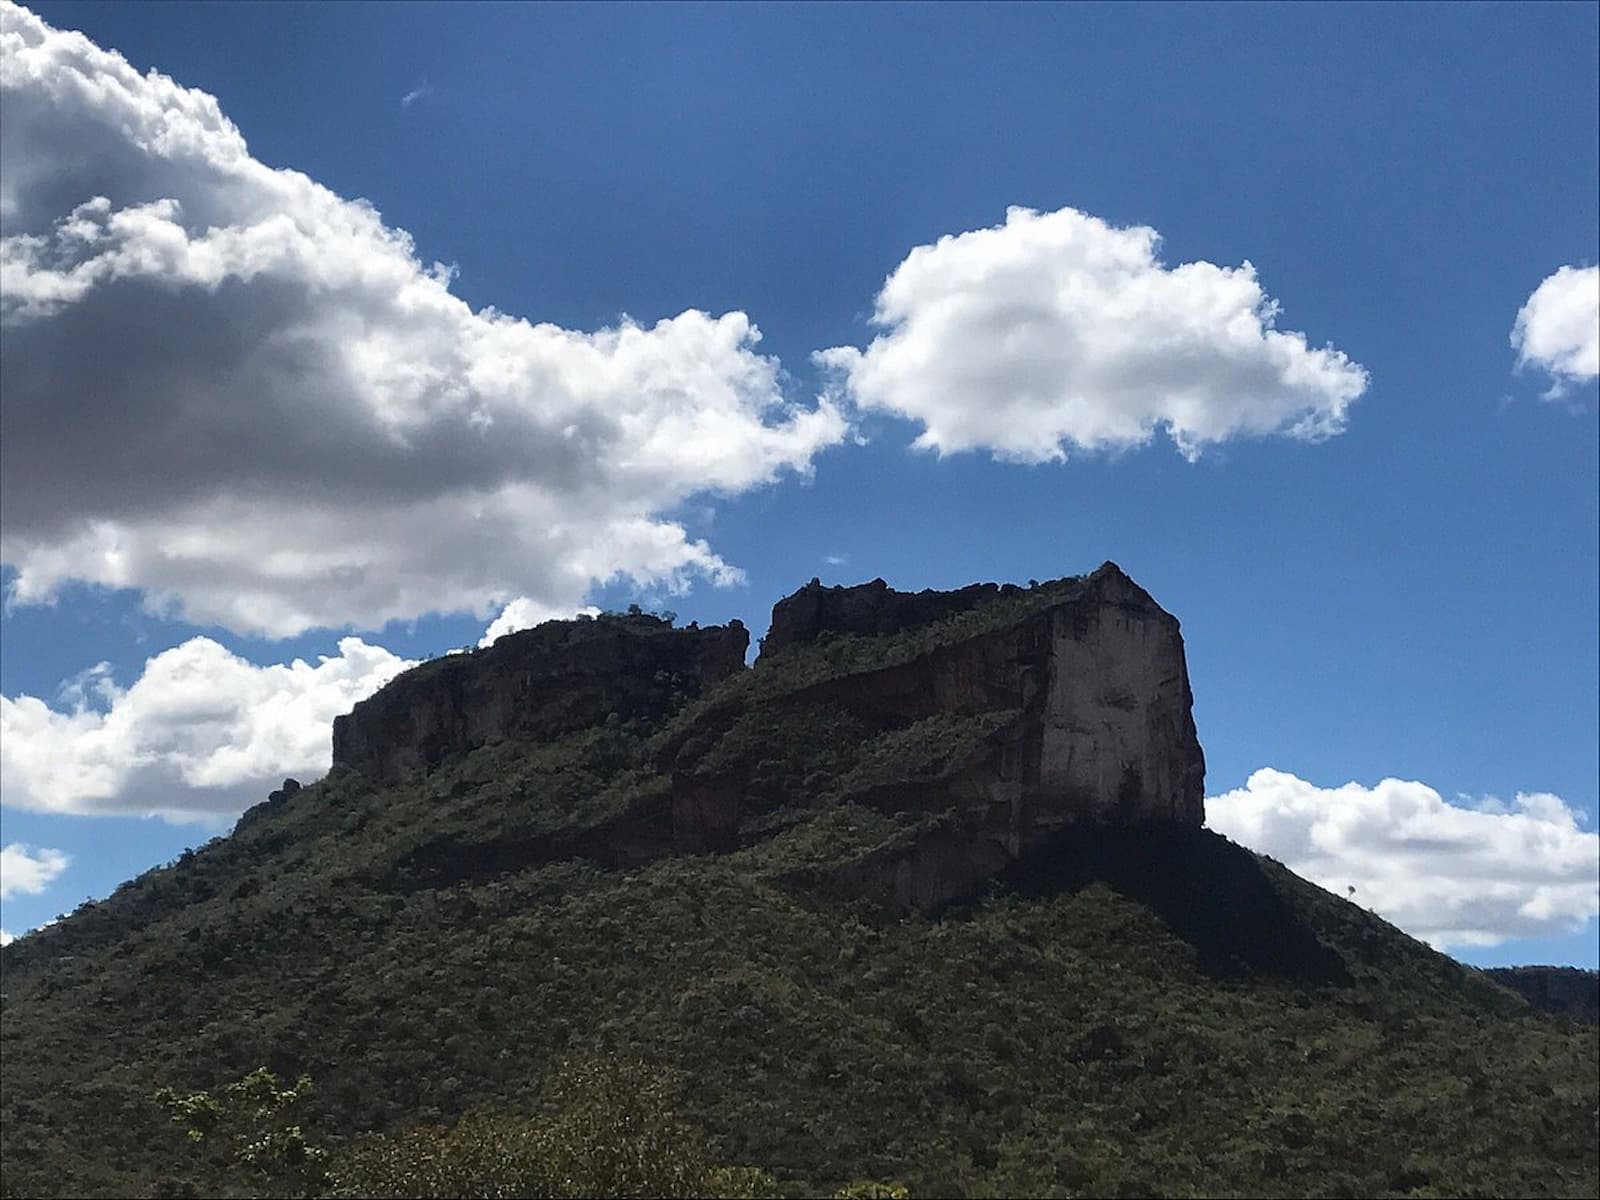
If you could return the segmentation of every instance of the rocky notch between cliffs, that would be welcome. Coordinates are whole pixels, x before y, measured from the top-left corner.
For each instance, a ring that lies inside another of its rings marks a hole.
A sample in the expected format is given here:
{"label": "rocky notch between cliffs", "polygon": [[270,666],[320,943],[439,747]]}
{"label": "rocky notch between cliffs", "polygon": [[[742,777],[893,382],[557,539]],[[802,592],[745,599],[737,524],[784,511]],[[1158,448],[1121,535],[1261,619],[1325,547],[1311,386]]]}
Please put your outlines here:
{"label": "rocky notch between cliffs", "polygon": [[[620,719],[655,727],[648,766],[665,784],[628,810],[557,844],[546,838],[515,847],[450,847],[452,861],[588,857],[616,867],[634,867],[666,855],[727,852],[783,831],[787,814],[853,804],[894,818],[902,831],[867,856],[832,871],[825,883],[897,910],[928,910],[962,896],[1076,826],[1201,826],[1205,763],[1195,729],[1180,624],[1114,564],[1108,562],[1091,574],[1030,586],[981,584],[951,592],[898,593],[879,580],[852,588],[809,584],[777,604],[756,666],[743,665],[748,636],[742,625],[680,629],[646,615],[551,623],[502,638],[486,650],[436,660],[399,677],[334,724],[334,762],[384,784],[397,782],[494,741],[541,741]],[[802,772],[779,766],[806,746],[826,753]]]}

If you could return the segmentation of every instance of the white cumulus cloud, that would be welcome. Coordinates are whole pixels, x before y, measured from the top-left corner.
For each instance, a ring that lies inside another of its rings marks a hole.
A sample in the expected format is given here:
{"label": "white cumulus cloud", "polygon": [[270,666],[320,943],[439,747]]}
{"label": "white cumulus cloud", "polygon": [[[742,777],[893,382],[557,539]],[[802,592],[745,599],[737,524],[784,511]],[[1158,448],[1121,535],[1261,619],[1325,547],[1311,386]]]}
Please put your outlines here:
{"label": "white cumulus cloud", "polygon": [[1141,445],[1163,427],[1187,457],[1234,436],[1280,433],[1315,440],[1341,431],[1349,405],[1365,391],[1368,374],[1335,348],[1310,348],[1304,335],[1274,328],[1279,306],[1263,292],[1250,262],[1234,268],[1198,261],[1167,268],[1158,257],[1159,235],[1148,227],[1118,228],[1071,207],[1048,213],[1012,207],[1003,225],[952,236],[913,249],[888,278],[878,296],[873,322],[884,330],[865,350],[838,346],[815,355],[857,404],[917,420],[924,428],[915,445],[944,454],[985,447],[1000,458],[1029,462],[1065,459],[1070,449],[1101,450]]}
{"label": "white cumulus cloud", "polygon": [[43,848],[36,850],[20,843],[10,843],[0,849],[0,900],[18,894],[38,894],[66,869],[70,861],[68,856],[56,849]]}
{"label": "white cumulus cloud", "polygon": [[1207,825],[1237,842],[1281,861],[1293,871],[1342,896],[1347,895],[1408,932],[1437,946],[1492,945],[1508,939],[1572,933],[1600,911],[1600,835],[1580,828],[1580,814],[1558,797],[1547,793],[1519,794],[1512,805],[1487,800],[1470,809],[1447,803],[1436,790],[1420,782],[1386,778],[1371,788],[1355,783],[1326,789],[1276,769],[1254,771],[1244,787],[1206,799]]}
{"label": "white cumulus cloud", "polygon": [[[480,648],[490,646],[500,637],[510,633],[532,628],[550,620],[567,619],[576,615],[573,611],[551,608],[530,597],[523,596],[512,599],[490,624],[477,644]],[[600,610],[592,606],[586,606],[578,612],[591,617],[599,615]]]}
{"label": "white cumulus cloud", "polygon": [[[103,670],[95,673],[93,690],[105,702],[104,710],[90,706],[81,685],[67,691],[76,700],[63,710],[32,696],[0,697],[0,788],[7,806],[64,813],[158,814],[176,820],[236,814],[259,801],[286,776],[309,778],[323,775],[331,761],[331,721],[412,663],[352,636],[340,640],[338,656],[324,656],[315,666],[300,660],[257,667],[208,638],[195,637],[148,660],[136,682],[123,690]],[[7,847],[7,888],[12,868]]]}
{"label": "white cumulus cloud", "polygon": [[1565,386],[1591,381],[1600,376],[1600,267],[1562,267],[1542,281],[1517,314],[1510,341],[1519,354],[1519,365],[1536,365],[1554,377],[1553,393],[1559,395]]}
{"label": "white cumulus cloud", "polygon": [[[331,764],[331,721],[415,663],[353,636],[340,639],[338,656],[324,656],[315,667],[303,661],[259,666],[233,654],[209,638],[195,637],[146,661],[137,682],[124,690],[102,662],[64,681],[52,705],[32,696],[0,697],[0,789],[8,806],[80,814],[156,814],[175,820],[234,815],[260,800],[285,777],[319,778]],[[520,596],[507,604],[477,644],[486,647],[502,635],[575,615]],[[6,849],[8,878],[12,870],[12,846]],[[600,611],[588,606],[578,611],[594,616]]]}
{"label": "white cumulus cloud", "polygon": [[9,944],[16,939],[12,934],[0,927],[0,948]]}
{"label": "white cumulus cloud", "polygon": [[240,631],[287,637],[313,627],[368,628],[429,612],[493,613],[520,596],[549,611],[575,612],[594,583],[622,576],[672,591],[698,576],[728,583],[738,573],[663,513],[696,494],[731,495],[810,468],[814,455],[845,437],[847,421],[833,403],[791,404],[780,391],[778,362],[757,352],[760,332],[745,314],[690,311],[657,321],[580,332],[468,305],[450,292],[450,269],[421,262],[407,233],[388,226],[370,203],[342,198],[299,172],[261,164],[212,96],[176,83],[0,0],[0,317],[6,345],[4,410],[0,417],[0,558],[16,568],[11,602],[46,602],[69,579],[141,590],[152,607]]}

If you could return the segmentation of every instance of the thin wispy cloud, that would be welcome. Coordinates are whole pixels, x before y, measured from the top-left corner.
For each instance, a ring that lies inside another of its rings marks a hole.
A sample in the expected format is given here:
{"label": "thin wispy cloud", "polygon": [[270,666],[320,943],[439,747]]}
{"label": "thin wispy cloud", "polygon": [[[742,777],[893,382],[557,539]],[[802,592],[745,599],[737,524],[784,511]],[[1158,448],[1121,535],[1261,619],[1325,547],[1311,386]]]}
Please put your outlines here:
{"label": "thin wispy cloud", "polygon": [[418,101],[432,94],[434,90],[430,83],[424,81],[404,94],[400,100],[400,107],[407,110]]}

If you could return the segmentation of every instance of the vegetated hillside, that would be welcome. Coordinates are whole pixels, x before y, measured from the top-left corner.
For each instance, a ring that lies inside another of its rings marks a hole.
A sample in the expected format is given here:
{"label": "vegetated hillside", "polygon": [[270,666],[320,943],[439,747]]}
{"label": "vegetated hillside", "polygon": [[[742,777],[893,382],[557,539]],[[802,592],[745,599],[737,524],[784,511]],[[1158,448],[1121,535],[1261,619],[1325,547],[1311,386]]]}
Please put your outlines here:
{"label": "vegetated hillside", "polygon": [[[453,1119],[474,1108],[527,1112],[546,1068],[562,1057],[616,1054],[676,1068],[722,1162],[761,1165],[801,1194],[857,1176],[900,1179],[919,1195],[1594,1195],[1600,1183],[1596,1030],[1536,1013],[1518,996],[1186,818],[1193,762],[1118,771],[1115,796],[1046,796],[1063,664],[1085,647],[1146,646],[1152,663],[1169,663],[1176,624],[1105,569],[1091,577],[897,609],[893,622],[859,617],[888,603],[835,594],[748,671],[657,665],[651,651],[619,652],[627,710],[575,728],[570,709],[534,688],[553,723],[501,732],[459,721],[428,769],[379,786],[350,765],[248,812],[234,832],[5,949],[0,1140],[5,1195],[144,1195],[184,1152],[150,1095],[160,1085],[209,1089],[262,1065],[317,1081],[307,1123],[340,1135]],[[673,642],[665,622],[639,616],[550,625],[432,670],[462,681],[562,646],[580,661],[600,643]],[[1115,686],[1094,695],[1110,725],[1135,712],[1148,745],[1182,755],[1192,739],[1166,705]],[[352,720],[395,704],[419,681],[401,679]],[[361,751],[387,761],[379,723]],[[1127,662],[1100,662],[1113,682]]]}
{"label": "vegetated hillside", "polygon": [[1520,994],[1535,1008],[1541,1011],[1592,1024],[1600,1023],[1600,972],[1569,967],[1537,966],[1516,966],[1490,969],[1485,973],[1495,982]]}

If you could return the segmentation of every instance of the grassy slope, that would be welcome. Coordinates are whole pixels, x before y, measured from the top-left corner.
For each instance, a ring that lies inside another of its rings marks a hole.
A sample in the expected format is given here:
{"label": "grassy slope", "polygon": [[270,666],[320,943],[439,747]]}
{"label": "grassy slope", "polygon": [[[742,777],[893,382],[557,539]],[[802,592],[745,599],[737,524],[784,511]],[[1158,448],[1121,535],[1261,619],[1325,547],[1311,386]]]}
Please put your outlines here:
{"label": "grassy slope", "polygon": [[[248,816],[229,837],[4,951],[3,1186],[6,1194],[139,1194],[179,1149],[147,1098],[158,1084],[207,1088],[262,1064],[319,1080],[316,1123],[341,1133],[451,1117],[473,1106],[527,1107],[546,1065],[562,1053],[625,1050],[684,1069],[695,1114],[716,1138],[722,1161],[759,1163],[787,1178],[822,1184],[857,1175],[901,1178],[923,1194],[1594,1194],[1598,1185],[1596,1031],[1533,1016],[1519,1001],[1355,907],[1206,832],[1080,836],[939,916],[897,921],[804,880],[911,832],[922,818],[873,812],[838,800],[864,779],[931,776],[961,729],[868,730],[850,714],[782,701],[793,686],[874,660],[871,648],[847,640],[744,675],[678,718],[681,728],[595,730],[541,746],[492,746],[408,786],[376,791],[348,771]],[[719,708],[730,730],[715,754],[748,761],[757,804],[746,848],[723,856],[669,859],[623,874],[568,856],[585,830],[662,792],[652,756]]]}

